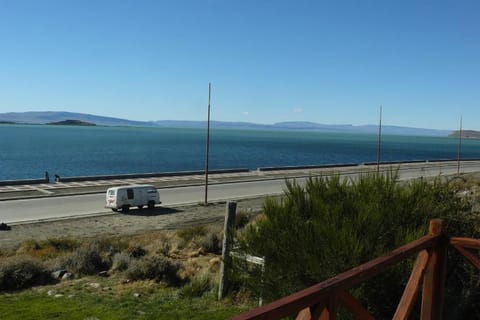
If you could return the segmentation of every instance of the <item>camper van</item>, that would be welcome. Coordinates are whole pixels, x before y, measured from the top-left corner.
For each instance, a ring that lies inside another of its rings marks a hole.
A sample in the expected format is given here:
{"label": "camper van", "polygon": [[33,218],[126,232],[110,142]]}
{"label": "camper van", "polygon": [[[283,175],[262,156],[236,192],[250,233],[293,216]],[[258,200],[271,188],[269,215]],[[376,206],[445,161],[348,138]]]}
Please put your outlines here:
{"label": "camper van", "polygon": [[146,206],[151,209],[157,204],[161,204],[159,193],[155,187],[151,185],[129,185],[125,186],[121,186],[109,188],[106,193],[106,208],[110,208],[115,212],[120,209],[124,212],[128,212],[131,207],[137,207],[141,209]]}

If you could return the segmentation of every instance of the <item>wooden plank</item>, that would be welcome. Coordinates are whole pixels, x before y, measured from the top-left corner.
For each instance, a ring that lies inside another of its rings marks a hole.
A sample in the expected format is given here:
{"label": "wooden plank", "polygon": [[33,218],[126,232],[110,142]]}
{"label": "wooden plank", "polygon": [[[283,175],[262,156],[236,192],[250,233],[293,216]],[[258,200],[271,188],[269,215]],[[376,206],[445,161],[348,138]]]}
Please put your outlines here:
{"label": "wooden plank", "polygon": [[[441,320],[443,315],[444,292],[444,288],[446,272],[446,266],[447,250],[446,241],[439,241],[436,246],[430,250],[430,257],[428,261],[424,276],[422,295],[422,302],[420,319],[425,320]],[[441,220],[437,219],[431,221],[429,229],[429,235],[442,235],[442,224]]]}
{"label": "wooden plank", "polygon": [[305,308],[300,311],[295,319],[296,320],[311,320],[311,317],[310,308]]}
{"label": "wooden plank", "polygon": [[478,269],[480,269],[480,258],[478,257],[470,251],[469,250],[462,247],[461,246],[453,245],[453,248],[456,250],[469,261],[472,265]]}
{"label": "wooden plank", "polygon": [[459,237],[453,237],[451,238],[450,239],[450,244],[468,248],[476,249],[480,249],[480,239],[465,238]]}
{"label": "wooden plank", "polygon": [[424,276],[424,281],[422,293],[422,297],[421,318],[423,320],[432,320],[435,318],[432,318],[433,310],[434,299],[433,297],[435,288],[434,284],[435,278],[435,274],[434,270],[438,260],[438,256],[432,253],[428,262],[426,272]]}
{"label": "wooden plank", "polygon": [[297,313],[301,310],[309,306],[314,305],[335,291],[344,291],[355,285],[371,278],[383,271],[388,267],[397,263],[412,255],[417,253],[425,249],[433,247],[440,239],[442,235],[427,235],[398,248],[387,254],[356,267],[337,276],[324,281],[313,286],[263,306],[238,315],[232,319],[238,320],[253,319],[279,319]]}
{"label": "wooden plank", "polygon": [[233,251],[229,254],[233,257],[238,258],[236,259],[246,260],[247,262],[262,266],[266,265],[265,264],[265,258],[261,257],[254,256],[247,254],[241,254]]}
{"label": "wooden plank", "polygon": [[326,308],[326,303],[327,302],[323,301],[322,302],[313,306],[309,308],[310,310],[311,318],[312,320],[316,320],[320,319],[323,312]]}
{"label": "wooden plank", "polygon": [[426,250],[422,250],[418,255],[414,265],[413,269],[395,313],[392,319],[398,320],[402,319],[408,319],[410,313],[413,307],[416,298],[418,294],[418,289],[422,280],[423,275],[429,258],[429,254]]}
{"label": "wooden plank", "polygon": [[326,306],[318,318],[314,318],[312,315],[312,320],[336,320],[337,318],[338,309],[339,301],[338,296],[337,294],[333,294],[329,296],[328,302]]}
{"label": "wooden plank", "polygon": [[313,306],[305,308],[299,312],[296,318],[296,320],[306,320],[319,319],[320,316],[325,307],[325,302],[323,302]]}
{"label": "wooden plank", "polygon": [[374,318],[370,314],[349,292],[345,291],[346,292],[343,292],[339,295],[340,301],[345,308],[353,315],[355,319],[369,320],[373,320]]}

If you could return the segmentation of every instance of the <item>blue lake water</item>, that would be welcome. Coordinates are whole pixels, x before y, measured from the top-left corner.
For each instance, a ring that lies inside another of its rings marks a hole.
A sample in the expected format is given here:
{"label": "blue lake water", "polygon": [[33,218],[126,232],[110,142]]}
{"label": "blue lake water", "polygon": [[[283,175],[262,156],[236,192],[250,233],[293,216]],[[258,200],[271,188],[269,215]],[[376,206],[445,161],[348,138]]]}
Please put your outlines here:
{"label": "blue lake water", "polygon": [[[117,174],[204,170],[206,133],[204,129],[152,128],[126,127],[87,127],[32,125],[0,125],[0,180],[42,178],[47,170],[52,178],[55,173],[61,176],[83,176]],[[262,167],[374,162],[377,157],[377,135],[286,131],[265,131],[213,129],[210,135],[210,152],[209,169],[247,168],[254,169]],[[458,139],[439,137],[384,136],[382,138],[382,161],[413,160],[456,159],[458,150]],[[480,158],[480,140],[464,140],[462,144],[462,158]]]}

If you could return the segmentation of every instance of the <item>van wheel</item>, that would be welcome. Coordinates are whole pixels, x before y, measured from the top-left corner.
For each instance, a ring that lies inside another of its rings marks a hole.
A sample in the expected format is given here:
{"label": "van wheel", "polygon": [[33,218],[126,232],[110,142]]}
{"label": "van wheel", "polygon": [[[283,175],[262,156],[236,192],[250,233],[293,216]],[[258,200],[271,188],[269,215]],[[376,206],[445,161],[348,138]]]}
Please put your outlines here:
{"label": "van wheel", "polygon": [[114,208],[112,208],[110,209],[114,212],[118,212],[118,209]]}
{"label": "van wheel", "polygon": [[143,205],[138,205],[138,209],[141,210],[143,209]]}
{"label": "van wheel", "polygon": [[155,206],[155,202],[153,201],[149,201],[148,206],[149,209],[153,209]]}
{"label": "van wheel", "polygon": [[129,211],[129,206],[128,205],[124,205],[123,207],[122,205],[122,212],[126,213],[127,212]]}

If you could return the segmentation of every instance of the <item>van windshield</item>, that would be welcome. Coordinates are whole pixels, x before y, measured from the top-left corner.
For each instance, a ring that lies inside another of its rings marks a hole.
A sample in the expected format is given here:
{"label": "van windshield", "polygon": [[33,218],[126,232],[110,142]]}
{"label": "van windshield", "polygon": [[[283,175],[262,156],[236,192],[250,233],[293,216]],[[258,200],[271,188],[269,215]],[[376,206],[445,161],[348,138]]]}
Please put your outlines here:
{"label": "van windshield", "polygon": [[109,190],[108,192],[108,196],[115,196],[115,190]]}

